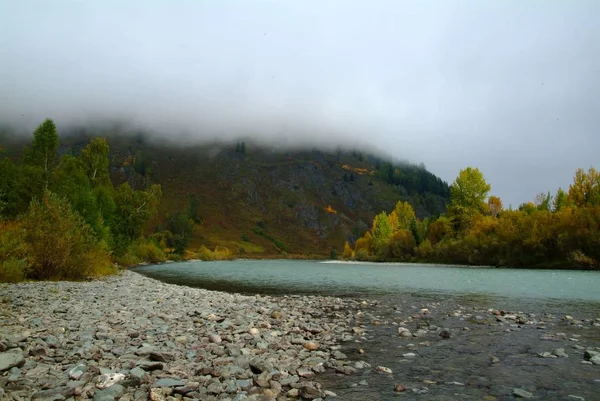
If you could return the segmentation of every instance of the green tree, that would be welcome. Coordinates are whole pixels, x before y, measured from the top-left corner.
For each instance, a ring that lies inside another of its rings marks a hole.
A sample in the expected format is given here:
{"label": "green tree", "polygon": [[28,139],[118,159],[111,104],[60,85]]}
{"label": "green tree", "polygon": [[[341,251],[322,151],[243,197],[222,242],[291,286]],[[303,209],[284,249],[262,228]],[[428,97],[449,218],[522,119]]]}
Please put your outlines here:
{"label": "green tree", "polygon": [[387,253],[387,249],[390,238],[392,234],[392,227],[388,215],[384,212],[376,215],[373,221],[372,232],[372,242],[375,253],[380,257],[385,257]]}
{"label": "green tree", "polygon": [[82,150],[81,159],[85,169],[85,171],[93,187],[110,185],[109,168],[109,160],[108,156],[109,152],[109,147],[105,138],[93,138],[87,146]]}
{"label": "green tree", "polygon": [[568,196],[566,192],[561,188],[559,188],[553,200],[552,210],[553,212],[557,212],[564,208],[567,205],[568,201]]}
{"label": "green tree", "polygon": [[470,223],[471,217],[475,214],[484,212],[486,209],[485,201],[491,188],[478,168],[468,167],[460,171],[458,176],[450,188],[450,203],[448,212],[451,217],[456,228],[459,229],[467,227]]}
{"label": "green tree", "polygon": [[129,184],[127,183],[121,185],[116,189],[114,198],[116,207],[114,219],[111,226],[117,252],[121,252],[136,239],[142,235],[145,223],[152,217],[156,215],[158,205],[162,196],[162,191],[160,185],[153,185],[149,188],[145,190],[133,190]]}
{"label": "green tree", "polygon": [[484,203],[491,188],[478,168],[468,167],[460,171],[458,176],[450,188],[450,202],[451,206],[458,207],[463,209],[481,212],[484,208]]}
{"label": "green tree", "polygon": [[37,127],[33,134],[34,138],[31,147],[25,149],[25,155],[24,162],[30,165],[39,167],[41,171],[43,185],[46,190],[49,186],[51,178],[58,164],[57,151],[59,142],[58,135],[54,122],[50,119],[46,119],[41,125]]}

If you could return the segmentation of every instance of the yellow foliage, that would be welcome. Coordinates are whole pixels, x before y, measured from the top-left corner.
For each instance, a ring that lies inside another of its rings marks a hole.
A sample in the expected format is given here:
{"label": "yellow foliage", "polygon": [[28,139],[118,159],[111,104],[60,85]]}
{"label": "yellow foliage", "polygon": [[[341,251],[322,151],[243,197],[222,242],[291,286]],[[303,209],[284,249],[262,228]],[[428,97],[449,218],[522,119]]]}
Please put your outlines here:
{"label": "yellow foliage", "polygon": [[231,251],[227,248],[222,246],[217,245],[213,252],[206,247],[203,244],[199,250],[198,255],[200,259],[208,261],[223,260],[228,260],[232,259],[232,255]]}
{"label": "yellow foliage", "polygon": [[344,245],[344,248],[342,256],[345,259],[352,259],[354,253],[351,246],[350,246],[348,242],[347,241]]}
{"label": "yellow foliage", "polygon": [[329,205],[324,209],[327,213],[333,214],[337,214],[338,212],[335,210]]}
{"label": "yellow foliage", "polygon": [[355,251],[357,254],[359,250],[363,250],[369,253],[371,249],[372,243],[372,237],[370,233],[366,232],[363,237],[359,238],[356,242],[355,245]]}
{"label": "yellow foliage", "polygon": [[392,256],[396,258],[400,258],[405,259],[413,254],[415,245],[415,240],[413,234],[409,230],[401,229],[392,235],[389,241],[389,250]]}
{"label": "yellow foliage", "polygon": [[360,168],[352,167],[346,164],[345,164],[341,167],[345,170],[349,171],[354,172],[360,175],[364,175],[366,174],[372,176],[374,175],[374,171],[372,169],[371,171],[365,168]]}

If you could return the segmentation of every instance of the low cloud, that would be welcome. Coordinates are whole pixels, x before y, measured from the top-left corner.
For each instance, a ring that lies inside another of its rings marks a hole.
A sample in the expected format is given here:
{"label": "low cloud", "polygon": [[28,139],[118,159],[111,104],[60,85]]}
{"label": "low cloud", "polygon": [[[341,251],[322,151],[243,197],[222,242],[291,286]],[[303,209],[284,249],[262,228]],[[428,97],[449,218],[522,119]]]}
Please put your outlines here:
{"label": "low cloud", "polygon": [[577,166],[586,168],[597,162],[600,79],[599,25],[596,20],[600,6],[595,0],[555,1],[467,1],[287,2],[107,1],[99,2],[22,0],[0,4],[0,122],[31,131],[43,118],[52,117],[61,128],[119,120],[176,141],[247,138],[285,145],[371,147],[405,160],[425,163],[429,169],[449,182],[467,165],[480,167],[497,195],[513,206],[533,198],[536,193],[568,186]]}

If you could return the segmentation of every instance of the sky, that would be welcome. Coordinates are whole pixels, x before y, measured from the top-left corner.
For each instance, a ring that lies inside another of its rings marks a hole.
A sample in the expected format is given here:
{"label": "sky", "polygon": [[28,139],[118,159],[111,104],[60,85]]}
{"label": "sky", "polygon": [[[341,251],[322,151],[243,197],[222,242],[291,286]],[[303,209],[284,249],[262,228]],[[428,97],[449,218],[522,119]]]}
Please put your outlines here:
{"label": "sky", "polygon": [[421,163],[450,184],[466,166],[478,167],[506,206],[533,200],[537,193],[568,187],[577,168],[600,167],[600,23],[600,0],[375,0],[365,1],[337,0],[270,1],[226,0],[102,0],[1,0],[0,5],[0,122],[30,131],[46,117],[53,118],[59,128],[119,119],[177,141],[246,137],[287,145],[373,147],[395,158]]}

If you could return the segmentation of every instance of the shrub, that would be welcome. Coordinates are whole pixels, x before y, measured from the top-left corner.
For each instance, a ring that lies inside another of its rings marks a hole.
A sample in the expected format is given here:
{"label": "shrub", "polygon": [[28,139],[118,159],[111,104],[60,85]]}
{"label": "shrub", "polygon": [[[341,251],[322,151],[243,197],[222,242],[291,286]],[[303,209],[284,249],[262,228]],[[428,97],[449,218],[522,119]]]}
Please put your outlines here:
{"label": "shrub", "polygon": [[104,275],[114,272],[105,244],[97,241],[93,231],[84,221],[82,217],[71,209],[70,204],[65,199],[47,191],[40,201],[34,200],[31,204],[29,211],[22,218],[24,245],[29,265],[28,276],[35,279],[80,279],[92,276]]}
{"label": "shrub", "polygon": [[27,268],[27,264],[25,259],[18,259],[14,257],[4,261],[0,261],[0,282],[6,282],[13,283],[22,281],[26,278]]}
{"label": "shrub", "polygon": [[199,250],[198,255],[200,259],[208,261],[223,260],[230,260],[232,257],[231,251],[228,248],[217,245],[214,251],[209,250],[203,244]]}

